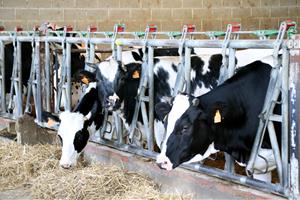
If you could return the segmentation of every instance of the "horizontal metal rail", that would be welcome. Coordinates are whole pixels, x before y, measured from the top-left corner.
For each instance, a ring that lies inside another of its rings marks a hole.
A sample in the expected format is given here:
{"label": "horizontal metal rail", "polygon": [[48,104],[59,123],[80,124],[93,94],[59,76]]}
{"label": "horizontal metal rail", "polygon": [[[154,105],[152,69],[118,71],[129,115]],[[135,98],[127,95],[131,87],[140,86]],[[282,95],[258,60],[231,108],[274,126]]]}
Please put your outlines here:
{"label": "horizontal metal rail", "polygon": [[[273,49],[275,40],[251,40],[233,40],[229,41],[228,48],[241,49],[253,48],[258,49]],[[219,40],[186,40],[185,43],[185,47],[196,48],[222,48],[223,41]],[[65,39],[67,43],[87,43],[87,39],[92,44],[105,44],[110,45],[114,41],[109,38],[90,38],[70,37]],[[148,39],[147,42],[147,46],[172,47],[179,47],[181,41],[178,39],[168,40],[170,39]],[[141,39],[116,39],[116,44],[124,46],[145,46],[145,41]],[[62,41],[61,37],[53,36],[42,36],[40,37],[36,37],[36,40],[40,42],[54,42],[61,43]],[[31,42],[33,37],[28,36],[18,36],[16,41],[25,42]],[[13,37],[9,36],[0,36],[0,40],[5,41],[13,41]]]}

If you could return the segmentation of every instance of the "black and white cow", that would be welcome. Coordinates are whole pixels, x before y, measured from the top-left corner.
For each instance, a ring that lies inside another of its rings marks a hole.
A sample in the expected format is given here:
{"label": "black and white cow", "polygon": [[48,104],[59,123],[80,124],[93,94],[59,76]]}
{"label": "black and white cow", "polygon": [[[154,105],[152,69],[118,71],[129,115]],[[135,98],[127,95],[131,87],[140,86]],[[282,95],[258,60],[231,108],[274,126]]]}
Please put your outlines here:
{"label": "black and white cow", "polygon": [[[248,162],[259,121],[258,117],[262,109],[270,77],[272,60],[256,61],[238,70],[235,75],[213,90],[201,96],[194,98],[184,95],[177,95],[172,105],[164,102],[156,105],[156,112],[163,117],[168,116],[166,127],[167,131],[166,156],[157,162],[162,169],[171,170],[190,159],[197,154],[201,154],[205,158],[211,154],[215,149],[226,152],[232,156],[237,162],[246,164]],[[262,150],[258,153],[269,161],[269,170],[275,169],[274,158],[268,138],[265,139],[262,145]],[[255,168],[260,171],[264,171],[266,167],[265,161],[256,161]]]}
{"label": "black and white cow", "polygon": [[[215,54],[221,50],[219,49],[204,49],[195,49],[195,52],[202,55],[191,55],[191,94],[195,96],[199,96],[204,94],[217,86],[217,79],[218,81],[220,67],[222,63],[222,54]],[[120,66],[114,82],[114,90],[119,98],[116,107],[122,102],[124,103],[122,109],[125,121],[125,127],[128,128],[132,121],[136,102],[136,96],[138,91],[139,81],[139,74],[141,74],[141,63],[131,63],[127,65],[118,65]],[[154,100],[155,104],[171,97],[176,81],[178,68],[180,60],[180,58],[175,56],[169,57],[156,57],[154,60]],[[255,60],[273,54],[269,51],[262,52],[259,50],[246,49],[248,50],[241,50],[236,52],[237,66],[241,66],[243,64],[252,62]],[[158,159],[165,157],[165,152],[164,145],[162,143],[164,135],[161,133],[163,129],[162,119],[161,119],[155,115],[154,134],[157,144],[160,148],[161,152],[158,157]],[[198,155],[189,162],[194,162],[202,159],[202,156]],[[142,121],[140,116],[138,127],[142,129],[143,127],[140,122]],[[213,148],[212,151],[216,152]]]}
{"label": "black and white cow", "polygon": [[60,161],[60,166],[64,168],[69,168],[76,165],[77,159],[79,155],[87,144],[90,136],[94,134],[99,130],[102,125],[104,118],[102,112],[102,108],[101,104],[98,99],[97,82],[92,80],[85,91],[85,93],[76,107],[72,112],[68,111],[62,112],[59,116],[59,120],[53,117],[45,115],[48,117],[45,121],[49,122],[49,118],[54,120],[56,124],[52,122],[52,126],[58,124],[58,135],[60,137],[62,144],[62,155]]}
{"label": "black and white cow", "polygon": [[[114,84],[114,90],[119,99],[118,104],[123,103],[122,109],[125,122],[125,127],[129,128],[133,118],[140,79],[141,69],[141,63],[131,63],[127,65],[120,65]],[[222,54],[214,54],[216,55],[191,56],[191,90],[192,94],[201,95],[207,92],[217,86],[217,80],[219,76],[219,72],[222,61]],[[154,103],[162,102],[171,97],[176,82],[178,69],[181,58],[172,56],[173,57],[156,57],[154,60]],[[159,118],[159,116],[155,115],[154,134],[157,145],[161,147],[164,135],[164,127],[162,122],[163,118]],[[142,119],[140,115],[137,126],[142,127]]]}

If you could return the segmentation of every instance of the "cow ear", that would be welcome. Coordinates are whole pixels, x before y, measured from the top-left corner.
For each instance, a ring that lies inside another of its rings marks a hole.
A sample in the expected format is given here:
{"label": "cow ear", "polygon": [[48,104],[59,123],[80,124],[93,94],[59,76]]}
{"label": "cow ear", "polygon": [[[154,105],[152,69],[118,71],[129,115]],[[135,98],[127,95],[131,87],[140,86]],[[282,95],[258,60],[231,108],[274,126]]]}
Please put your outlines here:
{"label": "cow ear", "polygon": [[196,107],[198,106],[200,102],[198,98],[194,98],[192,101],[192,105]]}
{"label": "cow ear", "polygon": [[164,102],[159,102],[161,103],[157,103],[155,106],[155,111],[159,119],[159,120],[163,121],[166,116],[170,111],[172,107],[171,108],[171,104]]}
{"label": "cow ear", "polygon": [[132,50],[132,55],[135,61],[142,61],[142,53],[140,56],[137,52],[133,51]]}
{"label": "cow ear", "polygon": [[49,127],[53,127],[59,124],[60,122],[60,121],[59,117],[54,114],[53,114],[49,112],[43,111],[42,114],[42,121],[47,123],[48,128]]}

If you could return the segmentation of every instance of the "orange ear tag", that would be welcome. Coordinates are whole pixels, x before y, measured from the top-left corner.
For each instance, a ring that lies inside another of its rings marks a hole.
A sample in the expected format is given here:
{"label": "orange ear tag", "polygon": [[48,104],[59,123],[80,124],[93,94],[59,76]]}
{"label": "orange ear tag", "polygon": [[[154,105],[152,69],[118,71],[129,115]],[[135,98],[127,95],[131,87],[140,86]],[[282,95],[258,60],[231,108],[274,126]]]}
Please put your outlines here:
{"label": "orange ear tag", "polygon": [[49,127],[53,127],[55,125],[56,121],[49,118],[48,119],[47,126]]}
{"label": "orange ear tag", "polygon": [[220,123],[221,121],[221,115],[219,110],[216,110],[216,112],[214,118],[214,123]]}
{"label": "orange ear tag", "polygon": [[89,85],[89,81],[87,77],[85,76],[83,76],[83,78],[81,80],[83,83],[87,85],[88,83]]}
{"label": "orange ear tag", "polygon": [[132,75],[132,79],[133,78],[135,79],[140,78],[140,76],[139,71],[135,70]]}

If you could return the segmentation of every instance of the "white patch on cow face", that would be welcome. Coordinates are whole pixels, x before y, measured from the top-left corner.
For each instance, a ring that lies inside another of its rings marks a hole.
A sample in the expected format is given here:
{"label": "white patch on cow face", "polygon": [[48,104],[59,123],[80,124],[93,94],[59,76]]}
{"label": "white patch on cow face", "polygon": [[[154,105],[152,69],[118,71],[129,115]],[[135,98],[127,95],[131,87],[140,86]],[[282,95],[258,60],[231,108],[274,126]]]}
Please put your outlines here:
{"label": "white patch on cow face", "polygon": [[109,80],[107,81],[113,82],[117,73],[118,69],[118,64],[116,60],[112,59],[108,60],[106,60],[102,62],[98,65],[98,67],[100,70],[102,75],[107,79]]}
{"label": "white patch on cow face", "polygon": [[60,161],[60,165],[64,167],[64,168],[68,168],[72,166],[76,165],[77,158],[79,154],[75,151],[75,148],[73,143],[74,141],[75,135],[78,131],[83,129],[84,121],[84,117],[82,114],[78,113],[74,113],[67,111],[60,113],[60,118],[61,122],[59,127],[58,130],[58,134],[62,139],[63,144],[62,149],[62,155]]}
{"label": "white patch on cow face", "polygon": [[162,144],[161,153],[157,156],[156,161],[156,163],[161,164],[161,167],[164,168],[163,165],[165,166],[169,166],[170,160],[167,158],[166,153],[167,145],[167,141],[171,133],[172,133],[176,122],[189,107],[190,105],[188,96],[179,94],[175,97],[171,111],[169,113],[168,118],[166,131],[166,135],[164,140]]}

